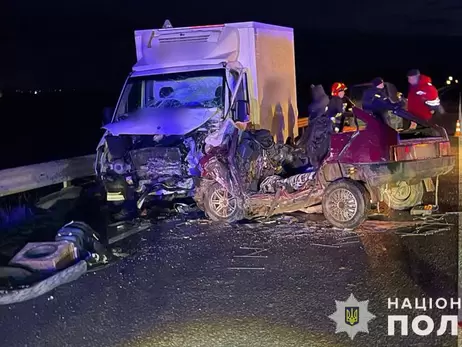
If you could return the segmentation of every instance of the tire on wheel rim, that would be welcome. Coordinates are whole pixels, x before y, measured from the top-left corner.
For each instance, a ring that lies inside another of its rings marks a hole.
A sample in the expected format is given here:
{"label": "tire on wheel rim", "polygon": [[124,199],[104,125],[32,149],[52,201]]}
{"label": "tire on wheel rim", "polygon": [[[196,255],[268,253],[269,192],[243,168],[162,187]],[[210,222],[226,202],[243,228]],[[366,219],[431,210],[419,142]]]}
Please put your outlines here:
{"label": "tire on wheel rim", "polygon": [[401,181],[394,187],[385,191],[384,201],[388,206],[390,208],[394,210],[407,210],[422,203],[424,192],[422,181],[413,185],[409,185],[407,182]]}
{"label": "tire on wheel rim", "polygon": [[204,207],[207,214],[209,218],[215,221],[231,223],[243,219],[243,215],[241,210],[238,205],[238,200],[222,186],[218,183],[214,182],[209,188],[205,195]]}
{"label": "tire on wheel rim", "polygon": [[356,228],[366,220],[370,205],[369,195],[365,187],[360,183],[355,181],[342,179],[343,180],[336,181],[328,185],[324,193],[322,204],[324,216],[332,225],[339,228],[352,229]]}

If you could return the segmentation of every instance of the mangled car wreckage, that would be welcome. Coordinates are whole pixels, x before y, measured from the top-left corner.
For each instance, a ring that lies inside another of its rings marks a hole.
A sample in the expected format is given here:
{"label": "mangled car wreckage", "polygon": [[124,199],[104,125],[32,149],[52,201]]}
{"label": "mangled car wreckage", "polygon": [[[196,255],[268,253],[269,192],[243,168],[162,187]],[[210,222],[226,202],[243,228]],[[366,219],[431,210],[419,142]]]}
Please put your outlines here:
{"label": "mangled car wreckage", "polygon": [[[366,219],[371,202],[385,201],[392,209],[408,209],[421,203],[424,191],[435,191],[432,178],[451,172],[455,158],[450,153],[450,144],[446,132],[438,126],[423,124],[405,112],[404,116],[421,125],[419,129],[399,132],[357,107],[342,119],[350,125],[337,133],[330,134],[331,121],[320,117],[317,121],[311,120],[311,144],[301,140],[295,147],[283,145],[284,139],[297,136],[297,122],[293,35],[292,29],[251,22],[202,27],[147,30],[135,33],[138,61],[128,79],[111,120],[103,127],[107,130],[97,148],[96,173],[105,186],[108,202],[133,202],[140,210],[147,199],[172,199],[191,196],[211,219],[228,222],[295,211],[311,212],[320,208],[329,222],[340,228],[355,228]],[[242,130],[240,125],[250,121],[256,128],[269,130]]]}
{"label": "mangled car wreckage", "polygon": [[[223,135],[223,123],[231,119],[235,121],[247,121],[250,115],[252,123],[267,127],[272,126],[273,113],[264,112],[275,104],[281,112],[285,109],[296,115],[295,67],[292,29],[252,22],[185,28],[168,28],[135,32],[137,62],[125,85],[115,111],[104,127],[106,131],[97,148],[96,173],[104,185],[107,195],[107,201],[117,204],[135,201],[139,210],[148,199],[173,199],[193,196],[195,178],[200,177],[199,162],[209,148],[220,146]],[[282,138],[290,134],[283,118],[280,125],[273,125]],[[283,92],[278,94],[274,90],[273,85],[283,86]],[[296,122],[293,118],[290,133],[292,137]],[[277,57],[270,55],[276,51],[280,53]]]}
{"label": "mangled car wreckage", "polygon": [[[324,158],[320,166],[311,164],[320,161],[311,159],[313,147],[301,141],[294,147],[273,143],[271,134],[265,130],[240,132],[237,128],[224,142],[201,160],[202,177],[195,196],[197,203],[212,220],[231,222],[243,219],[297,211],[308,212],[320,210],[331,224],[340,228],[357,228],[367,217],[371,202],[385,201],[391,208],[399,210],[408,209],[422,203],[424,189],[434,192],[435,188],[432,178],[449,173],[454,168],[455,158],[450,152],[450,144],[446,131],[438,126],[424,123],[407,112],[397,112],[397,116],[405,117],[421,125],[420,129],[398,132],[373,115],[355,107],[350,115],[345,115],[343,122],[348,121],[352,126],[348,128],[341,125],[344,130],[339,133],[331,133],[325,125],[329,123],[329,118],[314,124],[307,135],[318,140],[318,149],[313,149]],[[327,154],[319,145],[321,139],[330,137],[330,149]]]}

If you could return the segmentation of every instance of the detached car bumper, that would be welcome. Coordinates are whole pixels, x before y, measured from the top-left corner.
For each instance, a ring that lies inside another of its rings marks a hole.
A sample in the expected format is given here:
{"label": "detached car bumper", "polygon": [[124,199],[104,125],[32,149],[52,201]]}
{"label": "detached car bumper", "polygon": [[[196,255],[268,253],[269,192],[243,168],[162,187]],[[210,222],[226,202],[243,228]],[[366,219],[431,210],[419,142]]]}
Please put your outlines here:
{"label": "detached car bumper", "polygon": [[374,187],[381,186],[385,184],[396,183],[401,181],[405,181],[411,184],[417,183],[423,179],[430,178],[447,174],[453,170],[455,166],[456,156],[445,156],[443,157],[419,160],[393,162],[373,164],[363,165],[356,166],[364,180],[370,185]]}
{"label": "detached car bumper", "polygon": [[36,298],[48,292],[61,285],[74,281],[87,272],[87,265],[86,261],[82,260],[81,261],[49,277],[26,288],[0,292],[0,305],[9,305],[22,302]]}

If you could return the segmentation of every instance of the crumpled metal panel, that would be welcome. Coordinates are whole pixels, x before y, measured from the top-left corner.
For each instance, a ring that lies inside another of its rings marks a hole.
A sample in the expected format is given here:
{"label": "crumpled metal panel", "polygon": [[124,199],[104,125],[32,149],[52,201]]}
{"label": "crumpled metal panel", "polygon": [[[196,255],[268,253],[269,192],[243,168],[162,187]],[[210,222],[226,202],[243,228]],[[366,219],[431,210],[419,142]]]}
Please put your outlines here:
{"label": "crumpled metal panel", "polygon": [[272,194],[276,193],[278,189],[282,189],[283,188],[287,190],[298,191],[304,188],[309,184],[307,183],[311,181],[315,182],[315,172],[299,174],[287,178],[283,178],[277,175],[270,176],[265,178],[260,186],[260,192],[265,193]]}
{"label": "crumpled metal panel", "polygon": [[192,137],[189,137],[184,140],[184,144],[189,150],[189,151],[185,158],[185,162],[186,162],[188,166],[188,170],[190,175],[199,176],[200,172],[198,168],[199,166],[200,159],[201,159],[203,155],[196,144],[196,143]]}
{"label": "crumpled metal panel", "polygon": [[278,194],[268,194],[260,193],[251,195],[247,197],[246,196],[245,211],[246,218],[254,218],[264,216],[268,216],[305,210],[309,207],[317,205],[321,203],[324,190],[317,179],[313,179],[306,182],[305,186],[299,191],[291,193],[284,189],[280,189]]}
{"label": "crumpled metal panel", "polygon": [[282,170],[282,163],[288,156],[284,146],[274,144],[271,137],[268,138],[273,142],[264,148],[252,137],[248,137],[241,141],[237,149],[236,162],[242,182],[244,185],[243,189],[257,192],[261,181],[265,178],[280,173]]}
{"label": "crumpled metal panel", "polygon": [[144,178],[154,179],[165,176],[171,177],[172,176],[183,176],[183,168],[181,152],[178,148],[160,147],[152,147],[131,151],[130,154],[131,158],[139,177]]}

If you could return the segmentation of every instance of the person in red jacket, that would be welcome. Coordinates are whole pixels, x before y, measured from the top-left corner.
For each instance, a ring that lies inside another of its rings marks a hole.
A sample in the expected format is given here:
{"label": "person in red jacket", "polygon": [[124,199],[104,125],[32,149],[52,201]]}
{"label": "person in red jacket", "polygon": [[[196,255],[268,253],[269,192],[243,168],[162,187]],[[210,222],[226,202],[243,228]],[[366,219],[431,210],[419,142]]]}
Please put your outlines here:
{"label": "person in red jacket", "polygon": [[414,69],[409,71],[407,75],[409,84],[410,84],[408,96],[408,103],[407,107],[408,111],[418,118],[427,121],[431,121],[435,112],[444,113],[444,111],[441,106],[438,91],[432,84],[432,81],[430,77],[420,74],[420,70]]}

